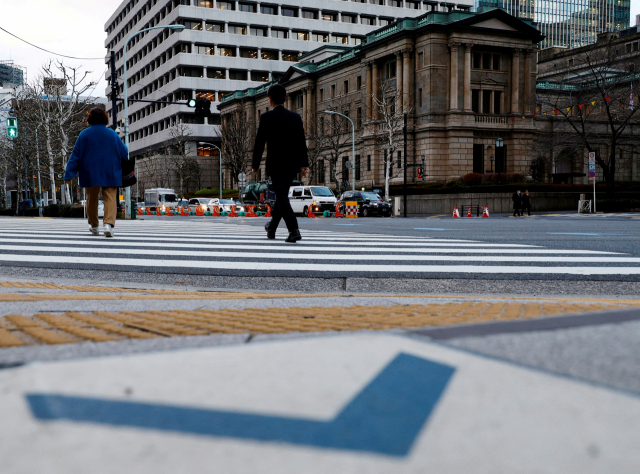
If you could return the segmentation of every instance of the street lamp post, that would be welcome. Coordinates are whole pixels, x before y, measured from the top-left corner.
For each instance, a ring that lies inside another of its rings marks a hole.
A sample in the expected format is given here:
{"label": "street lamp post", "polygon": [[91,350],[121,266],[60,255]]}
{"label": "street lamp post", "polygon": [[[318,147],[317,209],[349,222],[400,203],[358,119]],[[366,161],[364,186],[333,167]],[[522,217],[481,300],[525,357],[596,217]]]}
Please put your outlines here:
{"label": "street lamp post", "polygon": [[43,124],[39,124],[36,128],[35,134],[36,142],[37,161],[38,177],[39,200],[39,217],[43,217],[43,206],[42,197],[41,178],[40,163],[39,158],[38,135],[38,129]]}
{"label": "street lamp post", "polygon": [[[141,33],[156,29],[161,29],[182,30],[186,27],[183,25],[164,25],[144,29],[130,35],[125,42],[123,48],[123,63],[124,97],[124,124],[125,144],[127,147],[127,151],[129,148],[129,131],[128,108],[128,92],[127,69],[127,47],[130,40]],[[131,219],[131,192],[130,187],[125,187],[125,219]],[[130,155],[128,150],[127,159],[129,159]]]}
{"label": "street lamp post", "polygon": [[498,170],[498,164],[496,161],[496,171],[498,174],[498,184],[501,184],[501,176],[500,174],[504,165],[504,150],[503,152],[504,140],[501,138],[497,138],[496,141],[496,157],[498,154],[498,150],[500,150],[500,154],[501,162],[500,170]]}
{"label": "street lamp post", "polygon": [[339,115],[345,118],[350,121],[352,132],[352,167],[353,171],[352,186],[352,190],[355,191],[355,165],[356,167],[355,158],[355,127],[353,121],[347,116],[341,113],[329,110],[325,110],[324,113],[328,114],[332,114]]}
{"label": "street lamp post", "polygon": [[219,185],[220,189],[220,199],[222,199],[223,194],[222,187],[223,189],[222,178],[222,153],[220,148],[214,144],[206,142],[199,142],[199,145],[207,145],[215,147],[218,150],[219,154],[220,163],[219,167],[220,177]]}

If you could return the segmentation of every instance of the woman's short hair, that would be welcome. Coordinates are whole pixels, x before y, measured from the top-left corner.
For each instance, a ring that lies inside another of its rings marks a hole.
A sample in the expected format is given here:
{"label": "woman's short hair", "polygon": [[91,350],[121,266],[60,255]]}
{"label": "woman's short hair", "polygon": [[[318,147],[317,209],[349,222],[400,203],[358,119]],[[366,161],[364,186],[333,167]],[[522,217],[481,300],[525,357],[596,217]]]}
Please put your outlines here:
{"label": "woman's short hair", "polygon": [[95,107],[90,110],[87,119],[87,123],[90,125],[94,125],[99,124],[104,125],[108,125],[109,121],[108,115],[105,110],[99,107]]}

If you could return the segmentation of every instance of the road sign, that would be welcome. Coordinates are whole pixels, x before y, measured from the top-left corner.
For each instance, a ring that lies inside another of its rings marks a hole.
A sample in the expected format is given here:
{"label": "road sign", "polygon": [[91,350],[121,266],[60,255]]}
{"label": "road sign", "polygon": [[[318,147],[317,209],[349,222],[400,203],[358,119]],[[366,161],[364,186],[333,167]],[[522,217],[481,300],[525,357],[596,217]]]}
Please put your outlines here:
{"label": "road sign", "polygon": [[595,166],[595,152],[589,152],[589,161],[590,165],[592,162]]}
{"label": "road sign", "polygon": [[349,161],[348,160],[345,164],[345,165],[347,169],[351,169],[352,167],[352,163]]}
{"label": "road sign", "polygon": [[6,119],[7,131],[7,137],[11,139],[16,138],[17,138],[18,134],[18,119],[14,117],[10,117]]}
{"label": "road sign", "polygon": [[246,177],[247,177],[245,173],[240,173],[238,176],[238,180],[242,182],[246,181]]}

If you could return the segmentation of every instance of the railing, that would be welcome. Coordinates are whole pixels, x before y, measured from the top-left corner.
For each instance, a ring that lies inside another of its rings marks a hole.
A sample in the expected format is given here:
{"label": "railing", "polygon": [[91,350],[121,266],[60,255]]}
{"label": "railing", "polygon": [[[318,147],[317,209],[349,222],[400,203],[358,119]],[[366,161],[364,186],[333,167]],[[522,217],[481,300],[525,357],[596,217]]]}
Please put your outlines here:
{"label": "railing", "polygon": [[475,123],[482,123],[501,124],[505,124],[515,121],[512,119],[517,117],[502,116],[494,115],[475,115],[474,118]]}

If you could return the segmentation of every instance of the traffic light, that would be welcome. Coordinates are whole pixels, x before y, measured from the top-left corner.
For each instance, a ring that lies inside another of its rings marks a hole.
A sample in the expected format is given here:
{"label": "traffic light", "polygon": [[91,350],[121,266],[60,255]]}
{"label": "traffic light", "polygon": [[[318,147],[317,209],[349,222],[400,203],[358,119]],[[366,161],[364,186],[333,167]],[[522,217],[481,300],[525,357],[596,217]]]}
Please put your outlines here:
{"label": "traffic light", "polygon": [[194,113],[196,117],[204,118],[202,117],[209,117],[211,114],[210,108],[212,103],[206,99],[190,99],[187,103],[188,107],[195,108]]}
{"label": "traffic light", "polygon": [[418,178],[422,178],[423,176],[423,168],[421,167],[420,166],[417,170],[417,176]]}
{"label": "traffic light", "polygon": [[6,119],[7,129],[7,136],[12,139],[17,138],[18,134],[18,119],[14,117],[10,117]]}

